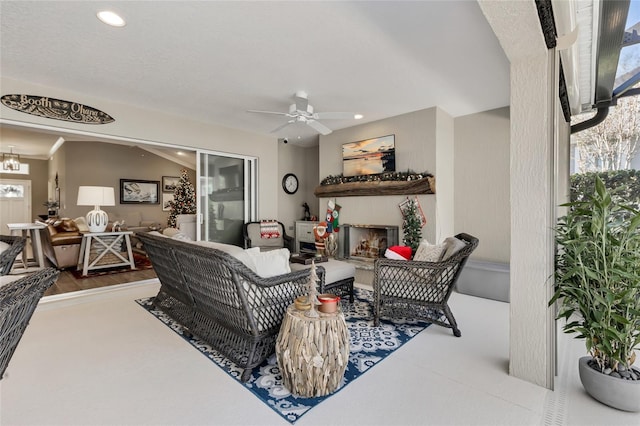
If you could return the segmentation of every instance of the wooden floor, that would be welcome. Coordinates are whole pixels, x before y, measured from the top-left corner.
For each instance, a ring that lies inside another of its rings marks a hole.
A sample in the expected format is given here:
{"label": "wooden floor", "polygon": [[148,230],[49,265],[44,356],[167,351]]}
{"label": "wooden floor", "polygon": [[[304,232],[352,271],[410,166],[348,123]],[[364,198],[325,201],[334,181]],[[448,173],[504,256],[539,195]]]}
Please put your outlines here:
{"label": "wooden floor", "polygon": [[62,270],[57,282],[45,292],[44,296],[52,295],[107,286],[156,278],[155,270],[151,269],[147,269],[107,275],[96,277],[77,279],[67,270]]}

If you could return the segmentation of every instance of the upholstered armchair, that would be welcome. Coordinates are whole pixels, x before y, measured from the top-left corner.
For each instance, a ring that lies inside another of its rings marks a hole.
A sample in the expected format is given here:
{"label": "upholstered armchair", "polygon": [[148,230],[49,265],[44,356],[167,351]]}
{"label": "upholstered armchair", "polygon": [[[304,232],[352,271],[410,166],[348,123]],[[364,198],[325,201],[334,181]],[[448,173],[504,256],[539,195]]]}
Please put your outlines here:
{"label": "upholstered armchair", "polygon": [[478,245],[478,239],[466,233],[462,233],[455,236],[462,247],[445,260],[433,261],[396,260],[382,258],[376,259],[374,266],[374,325],[378,327],[381,316],[409,316],[413,318],[417,318],[452,329],[455,336],[460,337],[461,333],[449,306],[448,301],[457,280],[469,256]]}
{"label": "upholstered armchair", "polygon": [[54,268],[46,268],[25,276],[0,287],[0,379],[1,379],[39,301],[45,292],[57,279],[59,272]]}
{"label": "upholstered armchair", "polygon": [[26,238],[19,236],[14,236],[0,235],[0,242],[5,243],[1,245],[3,249],[0,255],[0,275],[7,275],[11,270],[14,262],[18,254],[22,252],[26,243]]}
{"label": "upholstered armchair", "polygon": [[286,248],[293,252],[294,238],[286,234],[285,227],[280,221],[258,221],[245,223],[243,227],[244,248],[260,247],[261,251],[276,249],[281,248]]}

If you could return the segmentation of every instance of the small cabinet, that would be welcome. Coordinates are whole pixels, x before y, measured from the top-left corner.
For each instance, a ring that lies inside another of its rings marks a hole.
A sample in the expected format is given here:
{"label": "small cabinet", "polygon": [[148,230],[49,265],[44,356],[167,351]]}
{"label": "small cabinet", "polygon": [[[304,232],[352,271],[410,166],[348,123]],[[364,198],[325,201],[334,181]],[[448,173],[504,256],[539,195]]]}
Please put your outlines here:
{"label": "small cabinet", "polygon": [[305,251],[315,251],[315,239],[313,231],[313,227],[320,223],[316,221],[295,221],[295,248],[296,252]]}

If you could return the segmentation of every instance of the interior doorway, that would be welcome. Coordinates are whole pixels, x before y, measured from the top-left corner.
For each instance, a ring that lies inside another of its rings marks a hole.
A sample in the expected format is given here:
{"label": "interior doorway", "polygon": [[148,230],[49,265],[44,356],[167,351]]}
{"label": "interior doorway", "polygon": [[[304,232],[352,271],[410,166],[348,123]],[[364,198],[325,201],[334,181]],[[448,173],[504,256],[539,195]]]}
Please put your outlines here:
{"label": "interior doorway", "polygon": [[31,191],[31,180],[6,179],[0,179],[0,234],[6,235],[10,234],[7,223],[28,223],[33,221],[31,212],[32,208]]}

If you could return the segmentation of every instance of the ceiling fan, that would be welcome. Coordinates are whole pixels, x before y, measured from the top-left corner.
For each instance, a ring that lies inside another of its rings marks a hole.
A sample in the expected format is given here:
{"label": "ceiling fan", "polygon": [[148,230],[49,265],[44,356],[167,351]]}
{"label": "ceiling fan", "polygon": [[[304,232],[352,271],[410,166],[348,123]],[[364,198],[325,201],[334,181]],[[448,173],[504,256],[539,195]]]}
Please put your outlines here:
{"label": "ceiling fan", "polygon": [[304,123],[323,135],[328,135],[333,131],[317,120],[322,119],[354,119],[354,113],[346,112],[314,112],[313,106],[308,103],[308,96],[306,92],[302,91],[297,91],[294,96],[295,102],[289,106],[289,112],[280,112],[256,110],[248,110],[247,112],[268,114],[283,115],[290,119],[285,123],[271,131],[272,134],[291,124],[298,122]]}

